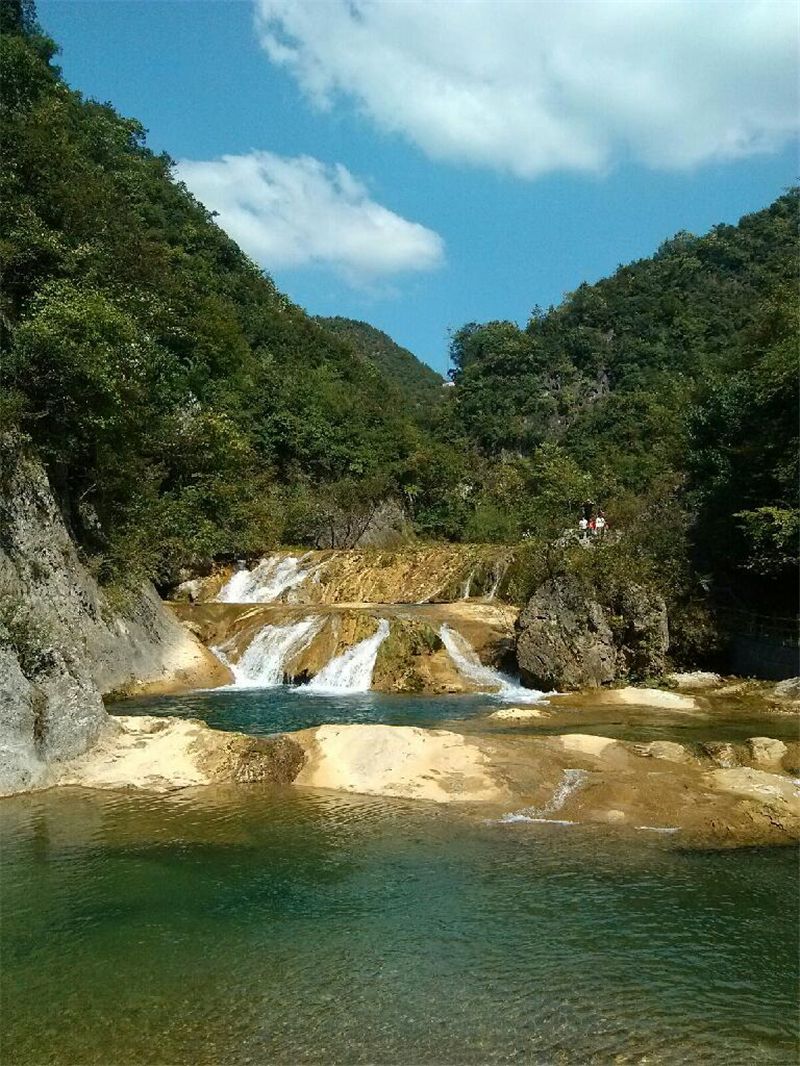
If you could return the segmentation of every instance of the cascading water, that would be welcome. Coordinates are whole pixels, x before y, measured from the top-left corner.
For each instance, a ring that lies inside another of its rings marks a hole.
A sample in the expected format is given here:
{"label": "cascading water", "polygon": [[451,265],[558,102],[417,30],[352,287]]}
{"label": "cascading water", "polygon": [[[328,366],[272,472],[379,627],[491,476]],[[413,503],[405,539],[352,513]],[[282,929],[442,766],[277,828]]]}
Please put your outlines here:
{"label": "cascading water", "polygon": [[498,569],[494,582],[488,593],[487,597],[490,601],[495,599],[501,582],[506,574],[508,567],[505,565]]}
{"label": "cascading water", "polygon": [[302,650],[311,640],[322,625],[323,618],[308,618],[300,621],[282,625],[266,625],[256,635],[238,661],[234,664],[227,658],[224,647],[212,649],[230,668],[234,675],[235,687],[273,687],[283,684],[283,666],[287,659]]}
{"label": "cascading water", "polygon": [[379,647],[389,634],[389,621],[382,619],[375,634],[351,647],[339,656],[329,661],[326,665],[302,690],[306,692],[331,693],[352,693],[369,691]]}
{"label": "cascading water", "polygon": [[525,688],[506,675],[481,663],[476,653],[467,640],[458,632],[444,624],[440,627],[439,635],[447,651],[459,672],[479,687],[492,690],[490,694],[504,701],[515,702],[538,702],[544,694],[538,690]]}
{"label": "cascading water", "polygon": [[262,560],[251,570],[242,570],[235,572],[218,594],[217,601],[227,603],[265,603],[275,601],[290,589],[300,584],[314,572],[315,567],[302,564],[309,558],[307,554],[299,557],[280,555],[268,557]]}
{"label": "cascading water", "polygon": [[536,823],[547,822],[563,825],[571,825],[575,823],[564,819],[555,819],[550,816],[563,808],[570,795],[584,785],[588,775],[586,770],[568,768],[563,771],[563,776],[549,801],[541,808],[529,807],[517,812],[513,812],[502,816],[499,820],[503,824],[522,822]]}

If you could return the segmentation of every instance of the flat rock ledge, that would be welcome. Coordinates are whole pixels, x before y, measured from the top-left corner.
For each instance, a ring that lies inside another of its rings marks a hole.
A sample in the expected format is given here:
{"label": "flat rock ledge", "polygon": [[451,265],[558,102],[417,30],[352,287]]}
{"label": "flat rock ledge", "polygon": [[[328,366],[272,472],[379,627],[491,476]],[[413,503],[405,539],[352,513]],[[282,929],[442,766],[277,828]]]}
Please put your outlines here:
{"label": "flat rock ledge", "polygon": [[289,737],[260,738],[215,730],[198,720],[149,716],[111,716],[98,743],[91,750],[78,758],[53,765],[49,785],[72,785],[103,789],[135,788],[162,792],[186,787],[226,782],[290,784],[305,760],[303,749]]}
{"label": "flat rock ledge", "polygon": [[731,748],[723,766],[713,752],[664,741],[637,744],[591,734],[480,736],[402,726],[331,724],[270,738],[258,738],[211,729],[201,721],[147,716],[114,717],[91,752],[57,766],[48,784],[104,789],[134,788],[160,791],[222,783],[264,783],[460,805],[490,822],[506,825],[548,822],[612,825],[621,830],[679,833],[681,842],[725,846],[786,843],[800,838],[800,782],[796,777],[800,745],[758,737]]}

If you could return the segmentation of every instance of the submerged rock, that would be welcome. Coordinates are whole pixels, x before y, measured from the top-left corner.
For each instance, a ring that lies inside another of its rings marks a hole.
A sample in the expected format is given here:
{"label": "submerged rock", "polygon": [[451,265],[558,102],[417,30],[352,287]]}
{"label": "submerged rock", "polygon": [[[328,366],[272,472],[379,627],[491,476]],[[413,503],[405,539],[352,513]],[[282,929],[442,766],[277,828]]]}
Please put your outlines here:
{"label": "submerged rock", "polygon": [[658,740],[646,744],[636,745],[634,749],[636,754],[646,757],[664,760],[671,762],[683,763],[691,761],[691,755],[683,745],[671,741]]}
{"label": "submerged rock", "polygon": [[549,712],[540,708],[532,707],[504,707],[492,713],[488,717],[492,719],[507,721],[525,721],[549,717]]}
{"label": "submerged rock", "polygon": [[690,691],[708,689],[721,685],[722,679],[718,673],[697,670],[699,671],[692,671],[674,672],[667,675],[666,680],[681,691],[686,690]]}

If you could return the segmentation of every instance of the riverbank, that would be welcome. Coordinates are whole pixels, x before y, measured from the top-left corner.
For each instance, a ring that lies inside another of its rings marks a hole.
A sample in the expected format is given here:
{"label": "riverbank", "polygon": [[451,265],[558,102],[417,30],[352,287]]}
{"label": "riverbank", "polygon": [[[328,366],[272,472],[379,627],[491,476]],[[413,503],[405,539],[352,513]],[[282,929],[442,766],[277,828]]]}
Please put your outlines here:
{"label": "riverbank", "polygon": [[783,844],[800,838],[800,742],[757,735],[735,743],[682,744],[673,740],[634,741],[580,731],[580,713],[572,711],[572,729],[545,733],[491,731],[497,712],[490,707],[462,722],[451,719],[438,728],[339,721],[262,737],[210,728],[200,720],[152,715],[115,715],[99,743],[89,753],[55,767],[49,785],[108,789],[131,788],[160,792],[202,785],[254,783],[459,805],[479,818],[610,826],[618,830],[678,832],[683,843],[726,845]]}

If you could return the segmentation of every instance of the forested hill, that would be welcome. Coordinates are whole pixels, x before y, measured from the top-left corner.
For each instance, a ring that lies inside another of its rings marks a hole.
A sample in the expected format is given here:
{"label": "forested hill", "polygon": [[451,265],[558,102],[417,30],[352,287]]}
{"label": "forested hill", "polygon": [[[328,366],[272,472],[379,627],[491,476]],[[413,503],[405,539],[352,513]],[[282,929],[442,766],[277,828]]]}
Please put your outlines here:
{"label": "forested hill", "polygon": [[58,48],[37,25],[30,0],[2,2],[2,189],[2,380],[0,428],[26,435],[45,463],[72,530],[102,578],[168,577],[185,564],[312,536],[321,511],[394,491],[402,467],[418,446],[418,430],[401,393],[345,340],[316,323],[297,307],[246,257],[172,174],[172,160],[147,149],[142,125],[69,89],[52,59]]}
{"label": "forested hill", "polygon": [[392,381],[414,407],[422,413],[442,399],[443,378],[407,349],[397,344],[390,336],[365,322],[337,316],[316,318],[320,324],[340,337],[350,342],[354,349]]}
{"label": "forested hill", "polygon": [[[535,312],[524,330],[507,321],[466,326],[455,335],[452,350],[456,413],[463,431],[496,470],[514,471],[517,498],[531,501],[508,509],[508,490],[493,500],[520,528],[545,521],[542,487],[553,497],[549,513],[574,509],[583,492],[612,509],[618,525],[649,524],[654,539],[664,533],[654,553],[669,557],[671,537],[705,587],[763,609],[790,609],[796,596],[798,449],[797,325],[800,308],[797,280],[798,189],[791,189],[768,208],[698,237],[683,232],[665,243],[654,256],[619,268],[612,277],[580,287],[558,307]],[[545,460],[560,473],[549,486],[537,470]]]}

